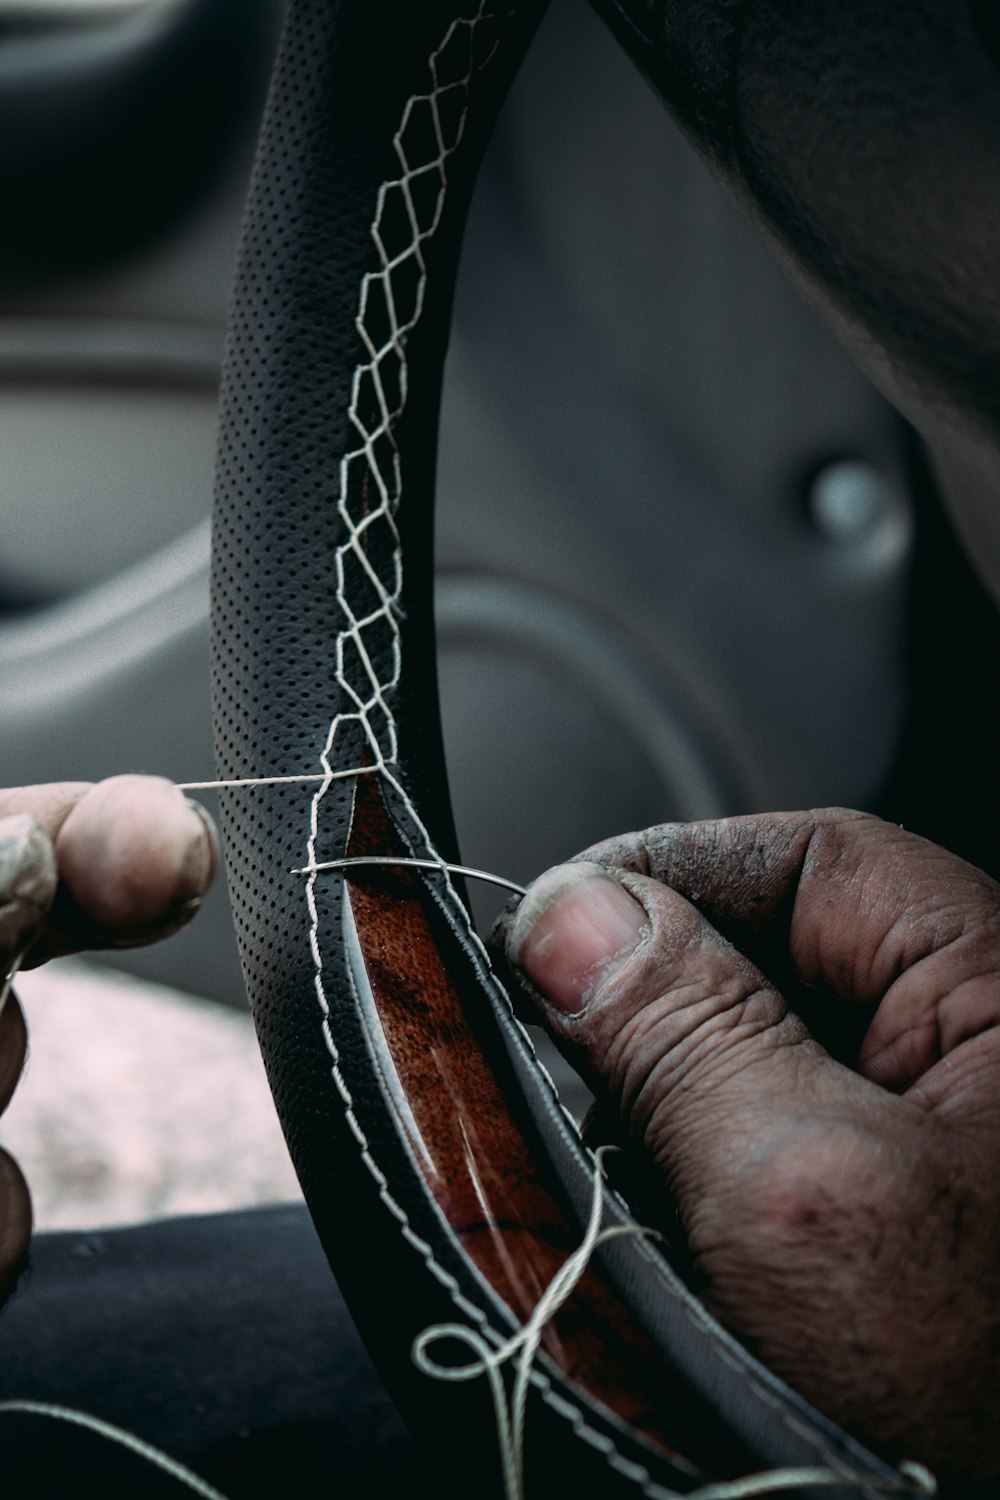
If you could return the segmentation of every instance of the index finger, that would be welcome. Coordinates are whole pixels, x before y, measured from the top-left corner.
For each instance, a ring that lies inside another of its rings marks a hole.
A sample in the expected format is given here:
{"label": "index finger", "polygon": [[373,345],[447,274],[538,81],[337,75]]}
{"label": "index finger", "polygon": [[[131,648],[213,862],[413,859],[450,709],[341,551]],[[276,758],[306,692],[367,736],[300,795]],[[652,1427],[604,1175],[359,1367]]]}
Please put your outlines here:
{"label": "index finger", "polygon": [[53,851],[58,884],[45,925],[31,947],[25,964],[28,968],[56,956],[99,948],[137,946],[165,936],[191,918],[212,880],[218,861],[218,848],[210,819],[172,784],[159,777],[119,776],[97,783],[61,783],[0,791],[0,816],[31,815],[40,835]]}

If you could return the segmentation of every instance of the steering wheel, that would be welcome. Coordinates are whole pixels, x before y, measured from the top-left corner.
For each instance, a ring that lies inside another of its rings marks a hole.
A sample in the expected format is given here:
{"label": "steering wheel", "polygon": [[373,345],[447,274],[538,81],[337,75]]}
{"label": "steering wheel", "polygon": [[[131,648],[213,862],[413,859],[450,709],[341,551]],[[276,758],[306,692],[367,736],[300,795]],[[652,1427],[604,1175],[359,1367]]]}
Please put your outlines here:
{"label": "steering wheel", "polygon": [[[320,1238],[368,1345],[405,1417],[458,1483],[500,1493],[496,1405],[489,1381],[435,1379],[411,1356],[416,1338],[433,1325],[469,1328],[480,1350],[503,1352],[583,1237],[597,1192],[602,1224],[630,1231],[596,1246],[571,1295],[546,1321],[528,1376],[523,1464],[531,1486],[599,1483],[601,1495],[664,1494],[768,1466],[815,1465],[844,1475],[843,1491],[900,1477],[778,1381],[714,1321],[606,1183],[542,1070],[474,931],[459,883],[442,869],[329,869],[331,861],[368,855],[457,860],[437,714],[432,606],[432,505],[438,400],[463,219],[489,129],[544,6],[534,0],[291,0],[262,134],[243,237],[224,384],[213,558],[215,723],[220,777],[247,782],[224,793],[223,820],[234,912],[252,1006],[277,1108]],[[915,7],[888,0],[763,0],[692,5],[675,0],[601,0],[598,8],[701,144],[792,270],[903,406],[981,452],[995,440],[996,391],[984,363],[1000,324],[978,253],[981,231],[913,200],[922,165],[864,149],[876,124],[862,109],[890,40],[905,46],[898,74],[890,74],[877,134],[934,116],[957,158],[975,123],[978,171],[992,173],[981,132],[1000,137],[1000,111],[983,16],[944,0]],[[931,287],[927,247],[946,241],[964,284]],[[920,250],[892,227],[902,202],[923,220]],[[929,94],[946,42],[952,73]]]}

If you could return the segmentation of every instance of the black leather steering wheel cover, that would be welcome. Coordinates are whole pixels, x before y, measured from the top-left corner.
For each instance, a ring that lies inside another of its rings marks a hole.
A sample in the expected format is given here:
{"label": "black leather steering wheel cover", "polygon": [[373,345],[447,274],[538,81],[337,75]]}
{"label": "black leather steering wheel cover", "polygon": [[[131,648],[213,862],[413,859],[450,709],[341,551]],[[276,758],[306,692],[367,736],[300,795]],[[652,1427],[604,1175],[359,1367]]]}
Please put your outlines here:
{"label": "black leather steering wheel cover", "polygon": [[[341,461],[358,443],[349,415],[359,396],[354,374],[369,359],[357,323],[361,283],[380,263],[372,233],[381,186],[400,175],[393,139],[411,99],[427,91],[428,65],[458,15],[496,20],[497,52],[484,48],[462,149],[449,158],[447,208],[426,247],[428,274],[422,317],[405,335],[408,396],[394,428],[405,475],[397,522],[405,572],[403,596],[392,612],[405,669],[393,680],[391,630],[372,655],[390,702],[400,750],[384,788],[400,836],[416,851],[455,851],[436,715],[430,522],[440,378],[464,211],[490,122],[541,10],[539,5],[457,8],[454,0],[422,4],[292,0],[272,88],[245,225],[224,384],[213,555],[214,686],[219,775],[225,778],[309,775],[320,767],[333,715],[345,710],[335,559],[345,540]],[[502,1329],[511,1318],[484,1294],[435,1220],[386,1111],[352,991],[335,880],[316,886],[316,918],[307,909],[303,863],[343,853],[354,792],[347,779],[317,792],[312,784],[242,788],[223,795],[223,821],[233,905],[246,977],[272,1091],[319,1235],[376,1362],[415,1430],[487,1494],[497,1488],[494,1417],[485,1383],[441,1386],[415,1375],[409,1357],[413,1332],[455,1317],[456,1299],[480,1298],[485,1316]],[[627,1300],[671,1359],[766,1463],[814,1463],[886,1477],[892,1472],[801,1402],[714,1324],[672,1274],[632,1240],[619,1240],[603,1254]],[[653,1481],[680,1488],[679,1476],[597,1411],[582,1425],[533,1394],[528,1426],[529,1472],[535,1482],[593,1483],[594,1443],[618,1453],[601,1477],[603,1495],[649,1490]],[[490,990],[481,955],[432,876],[456,965],[466,968],[489,998],[510,1071],[580,1218],[584,1216],[592,1167],[533,1061],[526,1039]],[[350,722],[336,743],[338,766],[383,749],[381,719],[373,743]],[[385,530],[372,534],[369,554],[378,568],[391,568]],[[625,1209],[607,1193],[606,1214],[622,1220]],[[332,1011],[325,1036],[318,985]]]}

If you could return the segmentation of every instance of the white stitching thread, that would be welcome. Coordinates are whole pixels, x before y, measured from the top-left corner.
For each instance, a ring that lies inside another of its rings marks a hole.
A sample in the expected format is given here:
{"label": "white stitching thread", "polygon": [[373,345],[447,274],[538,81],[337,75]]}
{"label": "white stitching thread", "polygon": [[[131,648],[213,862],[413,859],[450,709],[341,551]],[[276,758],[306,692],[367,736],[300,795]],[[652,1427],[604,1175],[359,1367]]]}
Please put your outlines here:
{"label": "white stitching thread", "polygon": [[[483,0],[472,18],[456,17],[428,61],[431,89],[408,99],[393,144],[401,175],[379,186],[371,235],[381,265],[363,277],[355,326],[369,358],[355,369],[348,417],[361,442],[341,460],[338,508],[347,536],[336,552],[337,602],[345,622],[336,641],[336,682],[353,707],[333,717],[320,758],[323,778],[310,804],[306,895],[315,986],[335,1083],[344,1103],[347,1121],[388,1210],[457,1307],[499,1346],[505,1337],[491,1327],[485,1313],[463,1295],[455,1278],[438,1263],[430,1246],[413,1229],[374,1158],[341,1069],[325,991],[315,888],[321,806],[331,786],[345,775],[331,764],[336,742],[347,724],[359,727],[371,762],[364,771],[379,774],[394,790],[430,858],[439,859],[428,832],[394,770],[398,756],[397,726],[386,695],[399,684],[401,665],[399,616],[402,585],[402,553],[395,516],[402,494],[400,456],[393,427],[405,408],[408,391],[407,337],[422,315],[427,277],[423,246],[440,224],[447,187],[447,163],[464,136],[472,77],[494,57],[499,41],[479,60],[475,54],[477,28],[499,19]],[[574,1430],[652,1500],[672,1496],[647,1471],[619,1454],[612,1440],[589,1426],[583,1412],[553,1389],[544,1371],[535,1367],[530,1378],[548,1404],[571,1421]],[[450,906],[476,950],[482,976],[509,1009],[509,1000],[493,973],[487,955],[447,874],[442,878]],[[743,1375],[787,1427],[825,1452],[826,1446],[817,1433],[807,1432],[743,1369]],[[408,160],[406,135],[430,126],[438,151],[417,167]],[[441,77],[441,61],[463,34],[467,47],[464,73],[450,82]],[[372,607],[358,616],[348,597],[350,572],[359,570],[372,593]],[[393,252],[386,220],[403,210],[411,234],[401,251]],[[576,1134],[576,1124],[562,1105],[551,1078],[534,1057],[555,1099]],[[374,662],[387,653],[391,668],[382,678]],[[372,556],[388,557],[387,576],[380,573]],[[381,342],[372,331],[376,316],[387,330]],[[533,1057],[535,1051],[526,1030],[512,1018]],[[402,272],[412,285],[401,296],[398,283]],[[459,103],[451,118],[441,105]],[[688,1319],[698,1321],[681,1298]],[[367,420],[374,399],[374,426]]]}
{"label": "white stitching thread", "polygon": [[[473,19],[456,18],[429,62],[431,89],[408,100],[393,142],[401,173],[379,187],[371,235],[381,265],[363,277],[355,326],[369,357],[355,369],[348,416],[362,441],[341,460],[338,507],[347,538],[336,550],[337,602],[346,624],[336,639],[336,681],[355,708],[334,718],[321,762],[327,774],[334,737],[351,721],[361,727],[378,771],[398,761],[396,723],[384,695],[398,685],[401,663],[398,615],[402,583],[402,557],[395,517],[401,496],[400,456],[393,426],[405,408],[408,392],[407,338],[422,316],[427,273],[423,244],[435,235],[442,215],[447,184],[447,163],[464,136],[472,77],[494,54],[477,62],[474,53],[476,27],[497,17],[486,13],[485,0]],[[464,33],[467,44],[465,73],[450,83],[439,77],[439,61]],[[371,587],[373,607],[359,617],[351,601],[347,572],[359,569]],[[431,130],[438,150],[430,160],[413,166],[408,157],[407,136]],[[390,244],[394,220],[405,216],[411,237],[397,253]],[[373,664],[385,651],[388,635],[390,670],[383,679]],[[386,577],[371,558],[379,549],[390,558]],[[314,811],[328,789],[323,784],[314,800]],[[384,326],[381,341],[374,330],[377,322]],[[374,399],[374,426],[369,414]],[[378,501],[371,508],[373,487]],[[451,107],[458,95],[457,114]]]}
{"label": "white stitching thread", "polygon": [[[477,64],[474,53],[476,28],[496,18],[483,0],[473,18],[455,18],[429,60],[431,91],[409,99],[393,142],[402,176],[380,186],[371,233],[381,268],[363,277],[356,326],[369,358],[354,371],[349,417],[362,442],[341,461],[338,508],[347,536],[336,552],[337,601],[345,623],[337,638],[336,682],[353,707],[332,719],[321,758],[323,780],[311,802],[306,889],[315,990],[322,1011],[324,1038],[332,1059],[332,1075],[345,1107],[346,1119],[386,1206],[458,1308],[499,1345],[503,1337],[490,1327],[484,1311],[466,1299],[454,1277],[437,1263],[431,1247],[413,1230],[371,1151],[341,1068],[324,987],[315,871],[321,805],[339,775],[331,763],[336,740],[348,724],[358,725],[373,763],[365,769],[381,774],[397,793],[432,857],[435,853],[429,835],[394,771],[398,752],[395,720],[385,695],[398,684],[401,661],[398,614],[402,582],[401,545],[394,517],[401,494],[400,458],[392,425],[404,409],[407,393],[406,334],[416,326],[422,311],[427,272],[422,246],[439,224],[447,182],[446,163],[464,134],[472,76],[492,58],[496,46]],[[404,136],[425,108],[424,125],[431,124],[438,149],[431,162],[411,168]],[[413,236],[401,252],[393,255],[382,234],[386,214],[401,202]],[[374,593],[375,607],[359,617],[347,598],[348,571],[359,567]],[[450,84],[438,74],[442,56],[463,32],[468,45],[465,71]],[[403,317],[391,276],[403,267],[416,276],[412,309]],[[388,632],[390,670],[384,681],[374,669],[379,632]],[[440,106],[445,96],[459,91],[462,97],[450,140]],[[388,326],[388,337],[377,344],[368,323],[377,302]],[[370,560],[370,552],[379,546],[390,555],[391,575],[383,579]],[[369,431],[361,406],[366,394],[375,396],[377,420]],[[437,175],[430,213],[426,218],[425,184]],[[379,501],[369,510],[372,484]],[[397,383],[395,401],[389,393],[393,377]]]}

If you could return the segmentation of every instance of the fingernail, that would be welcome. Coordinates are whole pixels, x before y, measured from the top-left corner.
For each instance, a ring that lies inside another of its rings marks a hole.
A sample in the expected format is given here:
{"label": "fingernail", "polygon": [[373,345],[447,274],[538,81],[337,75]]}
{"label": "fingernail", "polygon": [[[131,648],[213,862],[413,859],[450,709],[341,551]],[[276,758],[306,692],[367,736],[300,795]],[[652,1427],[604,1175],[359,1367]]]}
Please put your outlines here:
{"label": "fingernail", "polygon": [[623,966],[650,930],[645,910],[612,875],[597,865],[582,861],[549,869],[533,883],[518,909],[506,941],[508,961],[524,972],[535,988],[558,1009],[571,1014],[579,1012],[596,997],[601,987]]}
{"label": "fingernail", "polygon": [[26,940],[27,934],[42,920],[54,893],[56,881],[55,859],[51,842],[33,814],[15,814],[0,820],[0,948],[7,952]]}
{"label": "fingernail", "polygon": [[199,858],[198,869],[192,872],[195,883],[203,893],[213,882],[220,859],[220,844],[218,834],[213,820],[205,808],[193,798],[184,797],[187,808],[198,818],[203,838],[198,847]]}
{"label": "fingernail", "polygon": [[0,820],[0,890],[30,900],[36,895],[41,900],[52,895],[49,889],[55,864],[51,840],[33,813],[16,813]]}
{"label": "fingernail", "polygon": [[0,820],[0,880],[5,888],[22,875],[26,866],[32,865],[39,857],[39,852],[44,846],[44,834],[35,817],[29,813],[11,815]]}

